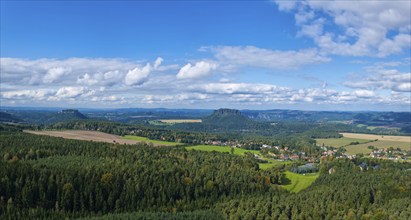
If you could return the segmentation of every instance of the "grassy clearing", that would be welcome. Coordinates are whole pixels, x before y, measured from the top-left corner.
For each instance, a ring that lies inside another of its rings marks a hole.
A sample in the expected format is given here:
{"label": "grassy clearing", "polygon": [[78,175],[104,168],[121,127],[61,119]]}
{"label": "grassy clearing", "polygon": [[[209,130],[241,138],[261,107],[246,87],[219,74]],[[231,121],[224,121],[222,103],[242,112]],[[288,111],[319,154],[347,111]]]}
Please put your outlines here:
{"label": "grassy clearing", "polygon": [[275,166],[277,164],[271,163],[261,163],[260,162],[259,167],[261,170],[265,170]]}
{"label": "grassy clearing", "polygon": [[[185,148],[188,150],[197,150],[210,152],[214,151],[219,152],[226,152],[231,153],[231,147],[225,146],[204,145],[198,145],[196,146],[190,146]],[[234,154],[237,155],[243,155],[248,152],[255,154],[260,154],[258,150],[249,150],[238,148],[234,148]]]}
{"label": "grassy clearing", "polygon": [[353,138],[343,137],[341,138],[336,138],[320,139],[316,139],[317,143],[321,145],[327,146],[338,147],[346,146],[353,142],[366,143],[370,141],[371,140],[365,139]]}
{"label": "grassy clearing", "polygon": [[353,145],[347,146],[344,148],[348,151],[345,152],[350,155],[355,155],[360,153],[364,154],[368,154],[372,152],[372,149],[368,149],[368,146],[373,145],[375,142],[371,143],[370,143],[358,145]]}
{"label": "grassy clearing", "polygon": [[157,120],[163,123],[171,124],[182,123],[200,123],[203,121],[200,119],[166,119],[162,120]]}
{"label": "grassy clearing", "polygon": [[267,163],[261,163],[259,164],[259,168],[263,170],[268,169],[275,166],[289,164],[293,163],[293,161],[283,161],[271,159],[263,158],[269,162]]}
{"label": "grassy clearing", "polygon": [[344,121],[328,121],[329,123],[344,124],[348,124],[352,122],[348,120],[349,121],[346,120]]}
{"label": "grassy clearing", "polygon": [[361,127],[359,128],[364,127],[367,129],[372,131],[373,130],[377,129],[379,127],[374,126],[370,126],[363,124],[358,124],[357,127]]}
{"label": "grassy clearing", "polygon": [[151,120],[153,121],[149,121],[150,126],[151,125],[160,126],[169,125],[173,125],[171,124],[163,123],[163,122],[155,120]]}
{"label": "grassy clearing", "polygon": [[171,142],[155,140],[151,140],[145,137],[136,136],[132,135],[126,135],[122,138],[129,140],[133,140],[142,142],[151,143],[155,145],[164,146],[176,146],[180,144],[180,143],[175,142]]}
{"label": "grassy clearing", "polygon": [[289,181],[289,183],[285,185],[282,185],[284,188],[292,192],[298,192],[308,187],[319,177],[319,173],[307,174],[306,175],[298,174],[287,171],[285,173],[286,180],[287,178]]}

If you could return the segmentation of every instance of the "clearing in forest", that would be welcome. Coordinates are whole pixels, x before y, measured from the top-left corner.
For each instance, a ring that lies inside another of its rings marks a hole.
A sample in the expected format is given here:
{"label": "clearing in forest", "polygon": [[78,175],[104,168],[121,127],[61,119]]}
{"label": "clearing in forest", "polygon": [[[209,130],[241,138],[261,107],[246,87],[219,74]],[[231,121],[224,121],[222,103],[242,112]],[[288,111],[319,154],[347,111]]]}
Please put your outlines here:
{"label": "clearing in forest", "polygon": [[286,182],[282,187],[292,192],[299,192],[304,189],[308,188],[319,176],[319,173],[314,173],[308,174],[302,175],[304,174],[297,174],[292,172],[286,171],[285,174],[285,181],[289,181],[288,183]]}
{"label": "clearing in forest", "polygon": [[180,144],[180,143],[175,142],[171,142],[156,140],[152,140],[145,137],[130,135],[125,135],[123,138],[127,140],[131,140],[141,142],[152,143],[153,145],[160,146],[176,146]]}
{"label": "clearing in forest", "polygon": [[268,162],[266,163],[259,163],[259,168],[263,170],[264,170],[280,165],[285,165],[294,163],[296,161],[289,161],[289,160],[287,161],[277,160],[269,158],[262,158],[264,159]]}
{"label": "clearing in forest", "polygon": [[[211,151],[222,152],[226,152],[231,153],[231,147],[227,146],[223,146],[207,145],[196,145],[198,146],[194,146],[186,147],[187,150],[195,150],[213,152]],[[234,148],[233,147],[234,151],[233,153],[236,155],[243,155],[248,152],[255,154],[259,154],[261,153],[257,150],[250,150],[239,148]]]}
{"label": "clearing in forest", "polygon": [[164,119],[162,120],[157,120],[164,123],[174,124],[179,123],[200,123],[203,121],[200,119]]}

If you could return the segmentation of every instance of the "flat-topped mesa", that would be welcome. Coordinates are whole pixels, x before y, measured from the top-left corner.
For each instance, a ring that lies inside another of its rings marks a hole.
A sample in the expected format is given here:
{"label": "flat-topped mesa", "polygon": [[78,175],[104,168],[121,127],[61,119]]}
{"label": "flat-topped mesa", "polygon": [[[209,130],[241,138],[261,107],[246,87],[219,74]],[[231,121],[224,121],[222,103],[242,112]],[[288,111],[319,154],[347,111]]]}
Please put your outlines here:
{"label": "flat-topped mesa", "polygon": [[74,120],[78,120],[87,119],[87,117],[77,110],[75,109],[65,109],[53,115],[44,122],[45,124],[49,124],[59,122],[69,121]]}
{"label": "flat-topped mesa", "polygon": [[235,109],[234,109],[220,108],[222,109],[215,110],[213,114],[214,115],[221,115],[225,116],[230,115],[242,115],[242,114],[239,110]]}
{"label": "flat-topped mesa", "polygon": [[64,116],[65,117],[69,117],[81,119],[85,119],[88,118],[76,109],[66,109],[64,110],[63,110],[59,112],[58,111],[58,115]]}
{"label": "flat-topped mesa", "polygon": [[203,118],[203,123],[206,124],[218,127],[218,128],[235,129],[246,129],[255,123],[255,122],[246,116],[242,114],[239,110],[231,109],[219,109],[212,112],[214,113],[210,115]]}
{"label": "flat-topped mesa", "polygon": [[67,109],[63,110],[60,112],[58,113],[61,114],[81,114],[78,110],[74,109]]}

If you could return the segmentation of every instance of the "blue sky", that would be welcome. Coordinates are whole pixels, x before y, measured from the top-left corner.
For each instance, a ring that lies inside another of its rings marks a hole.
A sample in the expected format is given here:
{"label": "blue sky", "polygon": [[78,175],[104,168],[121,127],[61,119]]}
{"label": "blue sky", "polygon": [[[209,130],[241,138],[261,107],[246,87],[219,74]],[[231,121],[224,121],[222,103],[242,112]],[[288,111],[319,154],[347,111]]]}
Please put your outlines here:
{"label": "blue sky", "polygon": [[375,110],[410,111],[411,87],[410,60],[411,7],[409,1],[309,1],[302,1],[145,1],[76,1],[72,2],[58,1],[1,1],[1,91],[0,100],[2,106],[133,107],[202,108],[227,107],[245,109],[265,109],[282,108],[312,110]]}

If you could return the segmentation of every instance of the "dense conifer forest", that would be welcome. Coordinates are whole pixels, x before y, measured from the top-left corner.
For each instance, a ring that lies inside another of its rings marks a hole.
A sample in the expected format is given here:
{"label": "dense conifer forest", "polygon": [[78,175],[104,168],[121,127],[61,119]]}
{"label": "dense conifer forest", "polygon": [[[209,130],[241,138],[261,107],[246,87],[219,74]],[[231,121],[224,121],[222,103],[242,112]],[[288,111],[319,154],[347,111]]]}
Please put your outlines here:
{"label": "dense conifer forest", "polygon": [[[352,160],[325,158],[320,163],[320,177],[308,188],[298,193],[290,193],[281,187],[287,180],[283,173],[287,167],[281,165],[265,170],[260,170],[254,155],[238,156],[228,153],[188,151],[183,147],[154,147],[146,144],[132,145],[124,145],[74,140],[52,137],[27,134],[9,127],[0,132],[0,219],[58,219],[67,218],[138,219],[409,219],[411,215],[411,164],[363,158]],[[359,164],[366,164],[368,169],[360,169]]]}

